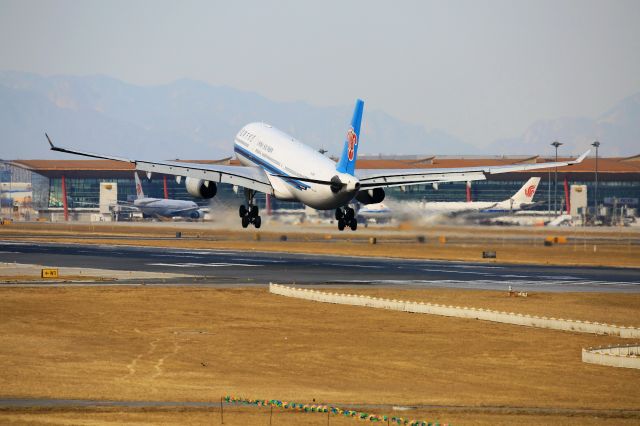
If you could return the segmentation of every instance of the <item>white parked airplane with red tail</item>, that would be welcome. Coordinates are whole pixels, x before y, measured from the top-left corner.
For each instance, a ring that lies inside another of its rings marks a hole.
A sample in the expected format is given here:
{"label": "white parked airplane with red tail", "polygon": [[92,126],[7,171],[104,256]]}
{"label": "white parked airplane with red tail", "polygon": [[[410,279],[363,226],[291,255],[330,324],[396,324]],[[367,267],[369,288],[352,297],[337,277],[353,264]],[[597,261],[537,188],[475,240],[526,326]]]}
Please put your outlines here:
{"label": "white parked airplane with red tail", "polygon": [[191,195],[205,198],[217,192],[213,188],[220,183],[229,184],[244,188],[245,202],[239,210],[243,228],[252,223],[258,229],[261,224],[258,207],[254,202],[255,192],[262,192],[283,200],[298,201],[313,208],[323,210],[334,210],[340,231],[348,226],[354,231],[357,227],[354,208],[348,207],[353,198],[364,204],[378,203],[384,200],[386,187],[461,181],[483,180],[490,174],[564,166],[579,163],[588,155],[588,151],[575,160],[534,164],[522,164],[439,169],[356,169],[357,154],[360,143],[360,133],[364,102],[357,99],[351,125],[347,131],[341,157],[337,163],[287,134],[265,123],[251,123],[242,128],[236,136],[234,148],[238,159],[245,166],[215,165],[133,159],[79,151],[55,146],[47,135],[52,150],[90,157],[128,162],[134,164],[136,169],[150,174],[157,173],[176,176],[178,181],[185,176],[187,189]]}
{"label": "white parked airplane with red tail", "polygon": [[483,201],[475,201],[467,202],[463,201],[447,202],[428,201],[420,202],[415,201],[403,202],[396,202],[390,205],[385,202],[366,205],[358,211],[358,216],[367,219],[373,219],[377,221],[386,221],[394,218],[399,219],[414,219],[429,216],[456,215],[470,213],[511,213],[533,205],[533,199],[540,181],[540,177],[531,177],[513,196],[505,200],[497,202]]}

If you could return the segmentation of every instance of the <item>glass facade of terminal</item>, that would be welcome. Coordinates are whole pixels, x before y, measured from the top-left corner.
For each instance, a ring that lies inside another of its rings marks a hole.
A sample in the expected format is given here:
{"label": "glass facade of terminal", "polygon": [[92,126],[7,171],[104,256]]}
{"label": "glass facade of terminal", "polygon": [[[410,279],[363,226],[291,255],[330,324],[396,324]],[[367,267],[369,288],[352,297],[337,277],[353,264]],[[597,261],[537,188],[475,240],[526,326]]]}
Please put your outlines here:
{"label": "glass facade of terminal", "polygon": [[[118,189],[118,202],[131,202],[136,196],[134,179],[118,178],[75,178],[65,177],[65,183],[69,208],[99,208],[99,200],[100,182],[106,182],[117,183]],[[187,192],[184,182],[178,184],[174,177],[167,177],[166,181],[168,197],[172,199],[187,200],[193,200],[202,206],[208,206],[210,201],[194,198]],[[218,191],[215,198],[217,202],[239,206],[245,199],[241,188],[236,195],[231,185],[222,184],[217,187]],[[49,178],[47,192],[47,207],[63,207],[62,186],[62,177]],[[164,198],[164,179],[159,175],[151,180],[142,179],[142,185],[145,196],[155,198]],[[285,202],[273,200],[272,205],[273,209],[282,208],[302,208],[300,203]],[[266,204],[266,198],[264,194],[256,194],[256,201],[259,206],[264,208]]]}
{"label": "glass facade of terminal", "polygon": [[[135,197],[135,184],[133,179],[119,179],[65,178],[69,208],[97,208],[99,204],[99,192],[100,182],[115,182],[118,186],[118,202],[131,202]],[[435,188],[431,185],[416,185],[403,188],[397,187],[387,189],[387,197],[394,200],[431,201],[466,201],[466,183],[444,183]],[[501,201],[509,198],[521,188],[526,180],[524,176],[522,180],[492,180],[471,182],[471,200],[476,201]],[[598,203],[603,205],[605,198],[634,199],[640,198],[640,181],[615,181],[606,180],[599,182]],[[537,204],[534,209],[539,210],[548,210],[549,200],[553,209],[554,181],[549,182],[544,176],[538,187],[534,200]],[[232,206],[241,204],[245,198],[241,188],[237,195],[230,185],[220,184],[217,190],[216,201]],[[48,188],[48,207],[62,207],[62,178],[50,178]],[[164,184],[161,176],[152,180],[143,179],[142,184],[146,197],[164,198]],[[186,190],[184,183],[178,184],[174,178],[167,178],[167,190],[169,198],[187,200],[193,199]],[[300,203],[279,201],[272,199],[272,209],[301,209],[305,207]],[[559,209],[565,204],[564,181],[559,178],[556,193],[557,199],[556,203]],[[594,191],[594,181],[569,181],[569,185],[574,184],[585,184],[588,188],[588,199],[593,201]],[[256,203],[263,209],[266,205],[266,198],[264,194],[256,194]],[[207,206],[210,201],[194,199],[203,206]],[[41,190],[37,191],[34,184],[34,195],[43,194]],[[41,182],[36,188],[43,189]]]}
{"label": "glass facade of terminal", "polygon": [[[115,182],[118,186],[118,202],[131,202],[135,197],[135,186],[133,177],[109,177],[109,175],[121,176],[127,173],[104,171],[104,177],[81,177],[81,171],[70,170],[65,172],[68,208],[99,208],[99,191],[101,182]],[[56,172],[56,177],[47,177],[35,172],[7,163],[0,162],[0,182],[31,182],[33,190],[32,205],[33,210],[43,210],[63,207],[61,172]],[[635,173],[604,173],[600,175],[598,190],[598,205],[611,204],[612,199],[625,200],[629,207],[638,207],[640,196],[640,177]],[[420,185],[386,189],[387,199],[421,201],[465,201],[467,197],[466,182],[440,184],[437,190],[431,185]],[[493,177],[489,180],[472,182],[470,191],[472,201],[500,201],[510,198],[524,184],[529,174],[511,174]],[[554,174],[550,183],[548,173],[542,173],[540,183],[534,199],[536,203],[533,210],[548,210],[551,193],[551,206],[553,210]],[[220,184],[214,202],[221,204],[236,209],[244,200],[242,188],[236,194],[230,185]],[[142,185],[146,196],[158,198],[164,198],[164,180],[162,175],[155,175],[152,180],[142,178]],[[173,177],[166,177],[168,198],[188,200],[194,199],[187,192],[183,181],[179,185]],[[587,184],[589,206],[593,205],[594,187],[593,174],[567,174],[569,184]],[[557,196],[556,205],[561,210],[565,204],[564,183],[564,176],[561,172],[558,176]],[[270,206],[274,209],[301,209],[305,207],[300,203],[279,201],[272,198]],[[266,195],[256,194],[256,202],[261,209],[266,208]],[[8,194],[4,194],[2,198],[6,210],[9,205]],[[210,200],[194,200],[202,206],[209,206]]]}
{"label": "glass facade of terminal", "polygon": [[[466,182],[440,184],[436,190],[430,185],[422,185],[410,186],[403,189],[397,187],[387,190],[387,197],[397,200],[448,202],[453,201],[466,201]],[[508,199],[516,193],[526,181],[526,176],[521,180],[498,180],[474,181],[471,185],[471,201],[500,201]],[[629,207],[636,207],[640,196],[640,180],[633,180],[627,181],[606,179],[598,182],[598,204],[605,204],[605,199],[612,198],[631,200],[635,200]],[[564,180],[559,176],[555,192],[553,175],[549,183],[548,176],[543,176],[534,197],[534,210],[548,210],[550,205],[553,210],[555,193],[558,209],[563,208],[565,203]],[[587,198],[591,206],[595,192],[595,185],[593,180],[568,180],[568,185],[587,185]]]}

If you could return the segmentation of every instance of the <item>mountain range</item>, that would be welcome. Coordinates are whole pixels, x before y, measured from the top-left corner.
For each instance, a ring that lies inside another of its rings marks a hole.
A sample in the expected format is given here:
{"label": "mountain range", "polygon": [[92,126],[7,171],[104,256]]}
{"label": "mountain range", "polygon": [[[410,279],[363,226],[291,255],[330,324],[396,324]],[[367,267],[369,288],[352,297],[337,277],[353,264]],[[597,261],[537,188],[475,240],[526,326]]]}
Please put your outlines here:
{"label": "mountain range", "polygon": [[574,154],[586,151],[595,140],[601,142],[600,152],[605,156],[627,156],[640,154],[640,92],[624,99],[596,118],[582,117],[568,117],[549,120],[539,120],[533,124],[519,137],[496,141],[489,148],[491,152],[514,154],[551,153],[553,149],[549,145],[554,141],[562,142],[561,152]]}
{"label": "mountain range", "polygon": [[[332,154],[339,154],[351,114],[352,106],[321,107],[302,102],[276,102],[255,93],[184,79],[157,86],[138,86],[105,76],[43,76],[25,72],[1,71],[0,76],[0,140],[3,148],[0,159],[61,158],[61,154],[50,152],[43,135],[45,130],[56,143],[89,151],[151,159],[214,159],[231,155],[234,136],[244,124],[254,121],[265,121],[318,149],[325,148]],[[598,118],[564,118],[534,123],[521,137],[498,141],[486,149],[481,149],[444,131],[405,122],[379,110],[367,110],[363,125],[361,154],[409,154],[466,155],[489,154],[532,154],[549,152],[548,142],[558,139],[565,143],[565,152],[580,152],[597,137],[607,149],[605,155],[629,155],[637,153],[640,130],[640,93],[622,101]]]}

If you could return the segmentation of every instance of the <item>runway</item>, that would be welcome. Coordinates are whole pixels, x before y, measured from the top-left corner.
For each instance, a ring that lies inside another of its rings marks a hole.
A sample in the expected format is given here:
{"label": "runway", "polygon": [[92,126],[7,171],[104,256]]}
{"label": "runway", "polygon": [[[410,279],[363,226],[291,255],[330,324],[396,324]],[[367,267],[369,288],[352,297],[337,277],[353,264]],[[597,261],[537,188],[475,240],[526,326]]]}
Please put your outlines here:
{"label": "runway", "polygon": [[154,272],[177,272],[190,275],[192,279],[180,279],[170,283],[180,285],[265,284],[270,282],[301,285],[396,286],[506,290],[510,284],[515,290],[526,291],[586,292],[619,292],[640,293],[640,269],[524,265],[475,263],[364,257],[352,257],[224,250],[204,250],[53,243],[32,243],[0,241],[0,258],[5,262],[38,264],[57,267],[75,267]]}

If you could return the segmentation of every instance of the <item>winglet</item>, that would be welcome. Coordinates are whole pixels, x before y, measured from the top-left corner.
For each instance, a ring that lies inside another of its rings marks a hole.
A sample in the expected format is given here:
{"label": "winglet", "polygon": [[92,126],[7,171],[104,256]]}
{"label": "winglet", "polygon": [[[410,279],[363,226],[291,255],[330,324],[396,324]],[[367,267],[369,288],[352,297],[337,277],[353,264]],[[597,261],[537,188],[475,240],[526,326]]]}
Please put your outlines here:
{"label": "winglet", "polygon": [[55,148],[55,147],[47,133],[45,131],[45,135],[52,150],[56,149]]}
{"label": "winglet", "polygon": [[590,154],[591,150],[590,149],[588,150],[577,158],[577,159],[570,162],[568,163],[571,164],[576,164],[580,163]]}
{"label": "winglet", "polygon": [[120,157],[111,156],[80,151],[65,148],[54,145],[51,139],[45,131],[45,135],[50,146],[50,149],[54,151],[95,158],[112,160],[124,162],[136,163],[135,160],[128,159]]}

